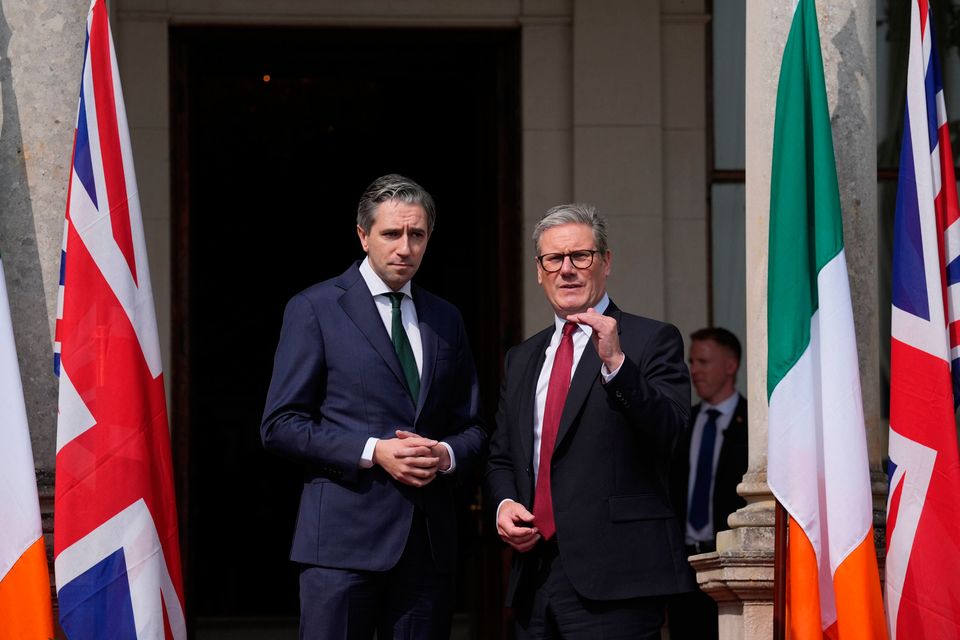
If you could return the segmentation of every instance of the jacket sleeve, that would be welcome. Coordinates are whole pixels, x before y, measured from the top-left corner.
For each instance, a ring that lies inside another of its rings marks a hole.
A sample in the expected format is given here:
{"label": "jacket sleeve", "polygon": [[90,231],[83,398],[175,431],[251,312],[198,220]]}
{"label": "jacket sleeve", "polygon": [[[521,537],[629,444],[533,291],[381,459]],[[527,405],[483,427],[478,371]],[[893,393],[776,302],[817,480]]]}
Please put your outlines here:
{"label": "jacket sleeve", "polygon": [[458,315],[457,382],[456,396],[452,400],[451,409],[455,425],[452,434],[442,438],[452,449],[456,460],[456,468],[452,474],[460,478],[469,478],[486,453],[487,435],[480,416],[480,404],[479,385],[474,361],[462,320]]}
{"label": "jacket sleeve", "polygon": [[496,420],[496,427],[490,439],[490,451],[486,467],[485,482],[487,506],[491,513],[495,513],[498,506],[504,499],[518,500],[513,459],[511,452],[510,415],[508,404],[508,390],[511,383],[510,376],[511,355],[515,352],[511,349],[506,355]]}
{"label": "jacket sleeve", "polygon": [[634,426],[645,431],[651,438],[662,455],[671,456],[680,435],[689,428],[690,397],[690,383],[688,370],[684,360],[683,340],[677,328],[668,324],[661,324],[658,331],[634,354],[628,353],[617,375],[605,385],[605,390],[619,409],[626,414]]}
{"label": "jacket sleeve", "polygon": [[355,481],[359,473],[359,461],[367,439],[366,435],[332,427],[326,422],[320,412],[324,397],[327,375],[321,326],[314,308],[305,295],[299,294],[291,299],[286,308],[260,432],[263,445],[266,450],[313,465],[319,472],[339,480]]}

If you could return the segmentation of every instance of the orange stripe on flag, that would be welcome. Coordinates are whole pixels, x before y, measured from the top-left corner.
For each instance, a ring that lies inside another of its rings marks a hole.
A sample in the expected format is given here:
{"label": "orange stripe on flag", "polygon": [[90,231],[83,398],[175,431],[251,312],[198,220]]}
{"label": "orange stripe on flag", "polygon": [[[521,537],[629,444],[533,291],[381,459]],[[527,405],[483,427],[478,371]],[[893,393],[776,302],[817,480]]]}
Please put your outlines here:
{"label": "orange stripe on flag", "polygon": [[833,576],[834,594],[838,620],[825,629],[822,628],[817,559],[813,548],[802,528],[790,517],[789,525],[787,595],[788,640],[834,640],[838,638],[845,640],[887,640],[886,618],[884,614],[876,556],[872,534],[866,537],[862,543],[842,561]]}
{"label": "orange stripe on flag", "polygon": [[819,573],[816,554],[804,531],[791,516],[789,520],[787,596],[787,614],[788,636],[789,640],[822,640],[824,636],[820,614]]}
{"label": "orange stripe on flag", "polygon": [[882,601],[879,576],[873,537],[870,535],[838,565],[833,577],[836,603],[838,616],[839,636],[845,640],[887,640],[887,626]]}
{"label": "orange stripe on flag", "polygon": [[53,637],[53,631],[50,584],[45,546],[42,537],[29,547],[19,558],[0,583],[0,640],[46,640]]}

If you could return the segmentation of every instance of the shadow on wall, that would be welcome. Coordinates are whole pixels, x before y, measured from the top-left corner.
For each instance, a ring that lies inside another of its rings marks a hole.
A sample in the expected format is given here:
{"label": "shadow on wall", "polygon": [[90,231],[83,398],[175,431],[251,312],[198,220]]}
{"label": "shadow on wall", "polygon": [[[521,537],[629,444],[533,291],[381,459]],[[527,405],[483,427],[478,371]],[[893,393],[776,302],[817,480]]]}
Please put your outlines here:
{"label": "shadow on wall", "polygon": [[[12,33],[3,10],[0,4],[0,103],[2,107],[2,120],[0,124],[0,251],[3,261],[26,404],[33,432],[40,429],[37,418],[53,420],[56,413],[55,395],[51,404],[52,372],[52,346],[31,195],[28,183],[19,109],[14,87],[11,64],[8,52]],[[46,457],[50,452],[34,452],[38,462]],[[49,483],[52,488],[52,472]]]}

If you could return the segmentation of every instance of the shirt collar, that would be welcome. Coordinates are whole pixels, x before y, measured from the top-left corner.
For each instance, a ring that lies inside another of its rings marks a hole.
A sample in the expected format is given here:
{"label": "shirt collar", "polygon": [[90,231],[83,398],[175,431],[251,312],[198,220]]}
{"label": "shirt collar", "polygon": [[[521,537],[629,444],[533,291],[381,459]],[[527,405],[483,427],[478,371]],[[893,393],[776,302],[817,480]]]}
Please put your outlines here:
{"label": "shirt collar", "polygon": [[[369,262],[369,258],[366,256],[359,266],[359,270],[372,296],[384,295],[393,291],[374,271]],[[410,281],[407,281],[399,291],[407,296],[412,298],[411,287]]]}
{"label": "shirt collar", "polygon": [[715,405],[703,401],[700,411],[705,412],[710,409],[715,409],[725,416],[733,413],[739,401],[739,393],[735,391],[729,397]]}
{"label": "shirt collar", "polygon": [[[610,303],[608,294],[604,293],[603,297],[593,307],[596,312],[603,315]],[[561,333],[563,328],[567,321],[565,319],[555,315],[555,333],[557,334]],[[578,327],[588,336],[592,335],[592,327],[585,324],[578,324]]]}

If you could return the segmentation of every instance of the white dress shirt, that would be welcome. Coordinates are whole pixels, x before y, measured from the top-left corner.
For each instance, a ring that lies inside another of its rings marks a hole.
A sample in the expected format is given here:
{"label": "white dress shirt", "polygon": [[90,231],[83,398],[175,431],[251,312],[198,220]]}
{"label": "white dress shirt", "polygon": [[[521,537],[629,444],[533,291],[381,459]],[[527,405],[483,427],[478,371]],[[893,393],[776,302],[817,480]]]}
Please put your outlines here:
{"label": "white dress shirt", "polygon": [[700,448],[704,430],[708,417],[707,412],[712,409],[718,410],[716,438],[713,453],[710,489],[708,493],[708,515],[707,524],[699,530],[693,528],[688,518],[686,524],[686,544],[692,544],[702,542],[712,541],[715,537],[713,522],[713,500],[715,477],[725,432],[731,421],[739,400],[739,393],[735,391],[732,395],[714,406],[703,401],[693,426],[689,451],[689,466],[687,508],[688,515],[696,476]]}
{"label": "white dress shirt", "polygon": [[[369,262],[369,258],[365,258],[358,268],[373,298],[377,309],[388,335],[392,338],[392,300],[387,294],[394,292],[374,271]],[[405,295],[401,302],[401,319],[416,362],[418,374],[422,376],[423,362],[423,347],[416,308],[412,300],[411,285],[409,280],[398,290]],[[369,468],[373,466],[373,454],[378,438],[370,437],[366,443],[359,463],[361,468]],[[450,456],[451,467],[439,473],[451,473],[455,467],[455,458],[451,447],[446,443],[442,443],[447,449]]]}

